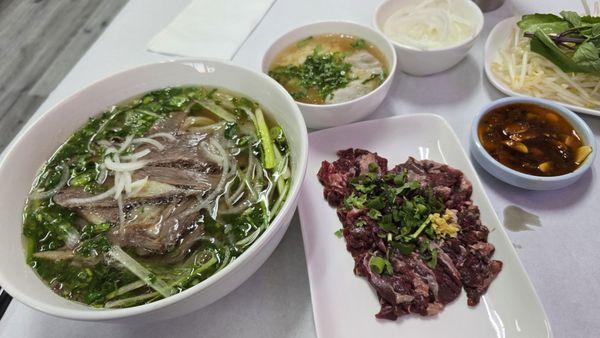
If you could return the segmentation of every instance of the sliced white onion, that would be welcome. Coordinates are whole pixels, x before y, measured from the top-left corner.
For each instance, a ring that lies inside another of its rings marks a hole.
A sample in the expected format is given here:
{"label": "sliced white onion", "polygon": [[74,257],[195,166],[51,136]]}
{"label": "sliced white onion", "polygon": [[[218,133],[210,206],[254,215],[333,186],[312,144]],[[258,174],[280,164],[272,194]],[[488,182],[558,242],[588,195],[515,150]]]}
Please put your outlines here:
{"label": "sliced white onion", "polygon": [[114,195],[115,188],[113,185],[113,187],[102,193],[101,194],[90,197],[84,198],[74,198],[66,200],[65,202],[69,204],[80,205],[87,204],[99,201],[107,198],[113,195]]}
{"label": "sliced white onion", "polygon": [[109,158],[106,158],[104,162],[105,165],[107,169],[118,172],[133,171],[143,168],[147,163],[146,161],[131,162],[123,163],[118,163]]}
{"label": "sliced white onion", "polygon": [[149,149],[144,149],[144,150],[134,153],[130,155],[120,156],[121,161],[122,160],[129,161],[136,161],[145,156],[149,154],[150,154],[151,150]]}

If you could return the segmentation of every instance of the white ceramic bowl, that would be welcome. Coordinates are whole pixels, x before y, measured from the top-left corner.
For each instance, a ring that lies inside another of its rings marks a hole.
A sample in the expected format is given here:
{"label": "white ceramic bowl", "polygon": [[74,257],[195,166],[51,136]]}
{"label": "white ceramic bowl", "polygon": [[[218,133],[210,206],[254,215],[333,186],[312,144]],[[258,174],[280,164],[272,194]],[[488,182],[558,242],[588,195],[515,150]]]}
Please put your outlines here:
{"label": "white ceramic bowl", "polygon": [[[479,7],[471,0],[453,0],[457,15],[472,23],[474,27],[474,32],[471,38],[457,44],[445,47],[425,50],[402,44],[391,40],[397,51],[400,70],[406,73],[417,76],[425,76],[441,72],[450,69],[466,57],[483,28],[484,18],[483,14]],[[376,29],[383,34],[383,27],[388,18],[396,11],[407,6],[413,6],[422,2],[422,0],[387,0],[380,4],[375,11],[373,18],[373,24]]]}
{"label": "white ceramic bowl", "polygon": [[[593,133],[587,124],[578,116],[567,108],[549,101],[535,98],[515,97],[509,97],[492,102],[484,107],[476,116],[473,121],[471,128],[470,143],[470,149],[473,156],[482,167],[492,175],[505,182],[518,187],[531,190],[550,190],[563,188],[577,181],[591,166],[595,158],[597,150],[595,138]],[[478,134],[477,129],[479,122],[484,115],[490,111],[503,106],[520,103],[532,104],[544,107],[551,110],[565,118],[575,129],[581,137],[584,144],[592,147],[592,152],[580,166],[574,171],[565,175],[544,177],[525,174],[510,168],[502,164],[492,157],[485,149],[481,143]]]}
{"label": "white ceramic bowl", "polygon": [[329,21],[314,23],[299,27],[283,35],[272,44],[263,57],[262,66],[262,71],[267,74],[274,59],[282,50],[290,45],[310,36],[325,34],[348,34],[364,39],[372,44],[380,50],[386,59],[388,70],[388,76],[380,86],[366,95],[353,100],[341,103],[320,105],[297,102],[308,127],[317,129],[343,125],[359,120],[373,113],[382,102],[386,96],[393,81],[397,63],[396,52],[388,40],[380,33],[369,27],[346,21]]}
{"label": "white ceramic bowl", "polygon": [[[9,145],[0,163],[0,176],[3,180],[0,196],[0,217],[2,229],[0,240],[0,285],[17,300],[33,308],[55,316],[79,320],[125,322],[156,320],[174,317],[199,309],[215,301],[235,289],[260,267],[275,249],[285,232],[296,208],[300,187],[306,171],[308,138],[305,125],[300,112],[290,95],[278,84],[267,76],[226,62],[205,59],[201,60],[186,60],[146,65],[119,73],[97,82],[66,99],[39,117]],[[115,104],[131,97],[151,90],[180,85],[205,85],[225,88],[252,98],[266,108],[284,129],[291,148],[292,184],[289,195],[282,209],[262,236],[241,256],[223,269],[199,284],[173,296],[148,304],[129,308],[104,310],[94,309],[81,304],[69,301],[53,293],[26,263],[21,234],[22,228],[22,212],[27,195],[38,169],[66,138],[93,116]]]}

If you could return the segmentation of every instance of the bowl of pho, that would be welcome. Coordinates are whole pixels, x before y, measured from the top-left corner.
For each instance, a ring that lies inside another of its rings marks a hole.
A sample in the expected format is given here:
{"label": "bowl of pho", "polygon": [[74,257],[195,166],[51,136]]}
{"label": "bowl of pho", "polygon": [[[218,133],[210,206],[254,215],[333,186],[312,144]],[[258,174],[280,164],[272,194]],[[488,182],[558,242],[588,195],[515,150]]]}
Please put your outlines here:
{"label": "bowl of pho", "polygon": [[333,21],[314,23],[297,28],[285,34],[273,43],[263,58],[262,70],[278,82],[292,95],[299,107],[309,128],[324,128],[346,124],[359,120],[373,113],[385,98],[392,83],[396,66],[396,53],[393,47],[383,35],[368,27],[350,22]]}
{"label": "bowl of pho", "polygon": [[105,78],[69,97],[30,123],[7,148],[0,162],[0,176],[6,178],[0,198],[3,233],[0,243],[0,255],[13,258],[0,262],[0,283],[12,296],[29,306],[52,315],[76,320],[127,321],[175,317],[203,307],[231,292],[260,267],[276,247],[286,230],[295,208],[307,161],[307,133],[300,111],[289,94],[270,77],[226,62],[211,60],[183,60],[142,66]]}

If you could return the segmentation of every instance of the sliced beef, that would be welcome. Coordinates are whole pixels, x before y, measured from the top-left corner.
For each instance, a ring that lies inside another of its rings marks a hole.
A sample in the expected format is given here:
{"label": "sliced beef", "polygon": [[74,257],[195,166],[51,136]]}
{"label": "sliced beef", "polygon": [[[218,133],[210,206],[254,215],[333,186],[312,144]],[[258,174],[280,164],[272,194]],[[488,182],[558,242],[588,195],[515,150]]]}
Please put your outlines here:
{"label": "sliced beef", "polygon": [[109,238],[112,243],[124,247],[128,247],[135,248],[138,254],[142,255],[153,254],[163,254],[171,250],[184,235],[191,230],[191,225],[193,225],[198,217],[197,213],[185,213],[198,201],[194,198],[185,198],[187,199],[178,200],[168,204],[149,205],[147,204],[138,206],[128,213],[126,221],[119,226],[112,229],[109,234]]}
{"label": "sliced beef", "polygon": [[350,179],[369,172],[369,163],[376,163],[379,168],[377,173],[381,175],[387,173],[387,160],[374,153],[360,149],[347,149],[338,152],[338,159],[331,163],[324,160],[318,174],[319,181],[324,185],[324,197],[332,206],[337,207],[337,214],[343,226],[343,235],[346,241],[347,249],[355,259],[355,274],[366,278],[377,292],[382,309],[375,317],[394,320],[400,316],[412,313],[428,316],[436,315],[443,310],[444,306],[458,298],[462,289],[466,290],[469,305],[476,305],[481,297],[502,268],[502,262],[492,259],[495,247],[487,242],[488,230],[481,222],[478,207],[471,202],[472,185],[461,171],[433,161],[410,159],[390,170],[395,173],[406,172],[409,180],[420,182],[422,188],[430,190],[443,201],[446,207],[456,213],[460,230],[456,238],[441,239],[431,244],[437,251],[437,264],[431,269],[415,251],[406,257],[395,251],[389,251],[394,256],[388,257],[393,266],[393,274],[379,274],[372,271],[370,264],[371,256],[376,255],[382,257],[388,253],[385,240],[378,236],[382,230],[368,217],[366,209],[345,208],[342,204],[344,198],[354,191]]}
{"label": "sliced beef", "polygon": [[171,134],[179,133],[183,124],[185,120],[188,116],[188,114],[184,112],[172,112],[169,118],[159,120],[159,121],[152,126],[148,132],[146,132],[146,136],[152,135],[158,133],[173,133]]}
{"label": "sliced beef", "polygon": [[[124,204],[128,205],[133,204],[158,203],[172,200],[178,197],[196,195],[204,190],[186,189],[179,188],[168,184],[152,181],[148,181],[144,187],[136,194],[124,199]],[[65,187],[53,197],[54,202],[66,208],[108,208],[117,206],[117,201],[111,196],[97,201],[81,203],[72,199],[79,199],[92,197],[96,195],[85,191],[83,187]]]}
{"label": "sliced beef", "polygon": [[[186,212],[198,201],[197,196],[205,196],[215,188],[221,176],[222,169],[215,156],[205,150],[202,144],[215,135],[204,132],[189,132],[182,129],[185,119],[189,116],[184,112],[174,112],[169,118],[160,120],[144,135],[148,137],[154,135],[154,139],[163,145],[165,149],[157,149],[155,145],[145,142],[135,143],[134,152],[151,151],[139,160],[147,162],[145,166],[132,173],[133,180],[148,179],[144,186],[128,196],[124,195],[123,210],[119,210],[117,203],[113,196],[91,202],[82,203],[76,200],[94,197],[97,193],[89,193],[81,187],[66,186],[52,198],[55,203],[78,212],[83,218],[92,223],[108,222],[114,224],[109,233],[109,240],[114,244],[135,249],[139,255],[164,254],[173,250],[180,244],[183,249],[172,259],[183,259],[185,249],[191,247],[202,235],[204,230],[201,224],[196,224],[200,214]],[[110,176],[104,184],[109,187],[114,185],[114,178]],[[173,135],[175,139],[161,135],[156,133],[166,133]],[[121,223],[119,215],[124,215],[125,221]]]}
{"label": "sliced beef", "polygon": [[379,156],[375,153],[360,149],[354,149],[350,149],[342,150],[337,153],[339,159],[331,163],[324,160],[317,175],[320,182],[325,186],[324,194],[325,198],[331,205],[335,207],[339,206],[342,201],[344,196],[349,192],[348,183],[351,178],[367,173],[369,170],[369,164],[376,163],[379,167],[379,172],[387,172],[387,160]]}
{"label": "sliced beef", "polygon": [[393,172],[407,171],[409,180],[418,181],[425,187],[430,187],[439,197],[443,198],[448,208],[455,209],[463,202],[469,201],[472,193],[472,185],[461,171],[440,163],[428,160],[424,160],[418,161],[411,157],[409,157],[408,161],[393,168]]}
{"label": "sliced beef", "polygon": [[208,175],[205,173],[200,171],[182,168],[162,167],[147,166],[134,172],[133,179],[136,180],[147,177],[151,180],[171,185],[180,188],[194,189],[195,190],[206,191],[217,184],[220,178],[218,175]]}
{"label": "sliced beef", "polygon": [[151,152],[142,159],[148,163],[148,166],[161,167],[168,167],[184,169],[192,169],[205,174],[216,174],[220,172],[220,166],[207,158],[206,154],[200,144],[207,139],[207,133],[187,133],[183,134],[176,134],[176,141],[165,140],[160,142],[166,147],[160,151],[151,145],[145,145],[135,150],[151,149]]}

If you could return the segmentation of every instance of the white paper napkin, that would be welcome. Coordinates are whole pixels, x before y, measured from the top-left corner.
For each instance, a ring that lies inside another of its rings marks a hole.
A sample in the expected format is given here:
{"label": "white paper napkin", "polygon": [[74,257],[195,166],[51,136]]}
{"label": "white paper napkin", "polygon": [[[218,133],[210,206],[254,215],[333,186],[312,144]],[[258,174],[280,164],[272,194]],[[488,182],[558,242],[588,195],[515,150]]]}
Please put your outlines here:
{"label": "white paper napkin", "polygon": [[171,55],[197,57],[210,57],[224,59],[231,59],[272,5],[275,0],[193,0],[181,13],[160,32],[150,40],[147,46],[148,50],[158,53]]}

